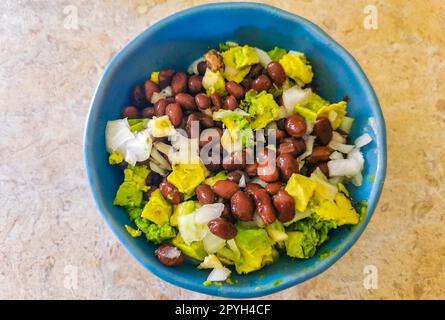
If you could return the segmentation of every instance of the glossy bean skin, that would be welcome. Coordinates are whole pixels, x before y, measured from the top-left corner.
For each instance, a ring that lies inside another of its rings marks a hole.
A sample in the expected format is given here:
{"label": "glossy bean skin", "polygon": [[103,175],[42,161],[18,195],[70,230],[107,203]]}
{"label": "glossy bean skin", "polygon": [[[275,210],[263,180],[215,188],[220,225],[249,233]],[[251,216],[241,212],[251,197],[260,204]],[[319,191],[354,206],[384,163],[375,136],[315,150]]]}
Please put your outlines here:
{"label": "glossy bean skin", "polygon": [[175,72],[173,69],[164,69],[159,72],[159,85],[160,89],[164,89],[165,88],[171,84],[172,78]]}
{"label": "glossy bean skin", "polygon": [[269,76],[272,80],[275,83],[279,86],[280,86],[285,82],[286,78],[285,72],[283,68],[279,62],[277,61],[271,61],[267,66],[267,72]]}
{"label": "glossy bean skin", "polygon": [[303,137],[307,130],[307,127],[306,122],[304,118],[297,114],[295,114],[285,119],[285,128],[288,134],[296,138],[300,138]]}
{"label": "glossy bean skin", "polygon": [[209,222],[208,225],[209,230],[215,235],[223,239],[228,240],[235,238],[237,231],[236,226],[231,222],[221,217],[214,219]]}
{"label": "glossy bean skin", "polygon": [[318,162],[318,167],[323,174],[328,178],[330,177],[329,173],[329,169],[327,163],[328,162],[320,162],[319,164]]}
{"label": "glossy bean skin", "polygon": [[276,166],[267,162],[265,162],[261,164],[258,164],[257,170],[257,174],[260,179],[264,181],[269,183],[272,182],[277,181],[279,177],[279,172]]}
{"label": "glossy bean skin", "polygon": [[260,189],[255,191],[253,196],[258,214],[261,218],[265,224],[269,224],[273,223],[276,219],[276,214],[275,209],[273,206],[272,201],[269,195],[265,189]]}
{"label": "glossy bean skin", "polygon": [[224,209],[221,215],[222,218],[226,219],[226,220],[231,222],[234,223],[236,222],[236,218],[234,216],[231,211],[230,204],[231,203],[224,203]]}
{"label": "glossy bean skin", "polygon": [[265,188],[265,189],[270,195],[274,195],[278,193],[281,188],[282,190],[283,186],[280,182],[275,182],[273,183],[268,183]]}
{"label": "glossy bean skin", "polygon": [[286,131],[278,129],[275,129],[275,138],[277,143],[281,143],[287,136],[287,135]]}
{"label": "glossy bean skin", "polygon": [[261,74],[264,69],[260,63],[253,65],[250,70],[247,76],[248,78],[252,79],[256,78],[261,75]]}
{"label": "glossy bean skin", "polygon": [[199,75],[202,76],[204,76],[205,73],[207,68],[207,64],[206,61],[200,61],[197,66],[197,70]]}
{"label": "glossy bean skin", "polygon": [[278,149],[278,153],[281,154],[286,153],[290,153],[292,156],[297,157],[302,154],[306,151],[306,145],[304,141],[300,139],[297,139],[293,137],[285,137],[281,142]]}
{"label": "glossy bean skin", "polygon": [[283,153],[278,156],[276,160],[278,166],[280,170],[283,181],[288,181],[292,175],[292,174],[300,172],[299,171],[299,169],[298,164],[295,158],[289,153]]}
{"label": "glossy bean skin", "polygon": [[159,99],[154,105],[154,113],[156,117],[160,117],[164,115],[165,115],[165,111],[168,104],[169,104],[167,100],[165,99]]}
{"label": "glossy bean skin", "polygon": [[147,102],[144,89],[141,85],[137,85],[132,88],[132,89],[130,97],[132,105],[140,109],[146,106]]}
{"label": "glossy bean skin", "polygon": [[315,122],[313,131],[317,138],[316,140],[320,145],[324,145],[324,146],[328,145],[332,138],[333,134],[333,130],[332,126],[330,122],[327,118],[320,118]]}
{"label": "glossy bean skin", "polygon": [[201,91],[202,89],[202,77],[198,75],[193,75],[189,77],[188,81],[188,85],[189,91],[193,93],[197,93]]}
{"label": "glossy bean skin", "polygon": [[214,140],[220,142],[220,141],[222,134],[222,129],[220,128],[214,127],[216,128],[210,128],[201,132],[199,142],[199,147],[201,148],[203,147]]}
{"label": "glossy bean skin", "polygon": [[240,172],[236,171],[232,171],[227,174],[227,179],[236,183],[240,183],[239,182],[242,176]]}
{"label": "glossy bean skin", "polygon": [[177,95],[176,94],[185,92],[187,89],[188,79],[186,74],[182,72],[177,72],[179,73],[174,74],[171,81],[171,86],[173,95]]}
{"label": "glossy bean skin", "polygon": [[139,116],[139,111],[136,107],[132,106],[126,106],[122,111],[122,116],[125,118],[133,119],[137,119]]}
{"label": "glossy bean skin", "polygon": [[279,190],[278,193],[273,196],[273,204],[276,210],[278,220],[283,223],[291,221],[294,218],[295,214],[295,202],[292,196],[291,196],[284,190]]}
{"label": "glossy bean skin", "polygon": [[238,107],[238,103],[236,99],[233,95],[230,95],[226,97],[223,104],[223,108],[227,110],[234,110]]}
{"label": "glossy bean skin", "polygon": [[261,75],[259,76],[251,82],[251,88],[258,92],[260,92],[264,90],[266,91],[269,90],[272,85],[272,83],[268,76],[266,75]]}
{"label": "glossy bean skin", "polygon": [[161,193],[163,197],[171,203],[174,204],[178,204],[182,201],[180,192],[178,190],[175,186],[168,182],[169,181],[164,180],[164,181],[160,183],[159,188]]}
{"label": "glossy bean skin", "polygon": [[229,199],[240,189],[237,183],[227,180],[219,180],[221,181],[217,181],[213,187],[213,189],[214,193],[220,197],[225,199]]}
{"label": "glossy bean skin", "polygon": [[184,256],[180,250],[174,246],[170,244],[163,244],[159,246],[155,252],[155,254],[159,261],[163,264],[170,267],[180,265],[182,264],[184,260]]}
{"label": "glossy bean skin", "polygon": [[307,162],[312,164],[317,163],[323,161],[328,161],[330,156],[332,152],[328,147],[324,146],[317,146],[313,148],[312,154],[308,157]]}
{"label": "glossy bean skin", "polygon": [[246,174],[250,177],[256,176],[257,174],[257,169],[258,165],[257,162],[253,162],[255,163],[247,164],[246,165],[245,170]]}
{"label": "glossy bean skin", "polygon": [[150,80],[147,80],[144,85],[146,99],[149,101],[150,101],[152,97],[154,92],[160,92],[160,90],[157,84]]}
{"label": "glossy bean skin", "polygon": [[202,205],[215,203],[217,199],[215,195],[215,194],[210,186],[205,184],[200,184],[196,189],[196,193],[198,200]]}
{"label": "glossy bean skin", "polygon": [[245,90],[242,85],[239,84],[233,81],[228,81],[226,84],[226,89],[229,94],[233,96],[238,100],[242,99],[243,98],[245,94]]}
{"label": "glossy bean skin", "polygon": [[147,107],[142,110],[142,118],[151,118],[153,117],[155,113],[154,111],[154,107]]}
{"label": "glossy bean skin", "polygon": [[170,121],[175,128],[179,127],[182,121],[183,117],[183,115],[181,107],[178,103],[172,103],[167,105],[165,110],[165,114],[169,117]]}
{"label": "glossy bean skin", "polygon": [[230,198],[231,210],[232,214],[240,221],[249,221],[253,220],[254,208],[251,198],[243,191],[238,191]]}
{"label": "glossy bean skin", "polygon": [[175,95],[175,102],[185,109],[190,110],[195,110],[196,108],[195,98],[189,94],[187,93],[179,93]]}
{"label": "glossy bean skin", "polygon": [[254,192],[257,190],[262,189],[261,185],[260,185],[256,183],[247,183],[245,188],[244,189],[244,190],[249,196],[253,198]]}
{"label": "glossy bean skin", "polygon": [[211,99],[204,93],[199,93],[193,98],[195,99],[195,103],[198,108],[202,110],[208,109],[211,105]]}
{"label": "glossy bean skin", "polygon": [[222,165],[224,169],[228,171],[243,170],[246,166],[245,152],[241,151],[236,151],[231,154],[224,157]]}
{"label": "glossy bean skin", "polygon": [[218,93],[215,92],[210,95],[210,98],[213,105],[214,106],[219,109],[223,107],[223,103],[221,97]]}

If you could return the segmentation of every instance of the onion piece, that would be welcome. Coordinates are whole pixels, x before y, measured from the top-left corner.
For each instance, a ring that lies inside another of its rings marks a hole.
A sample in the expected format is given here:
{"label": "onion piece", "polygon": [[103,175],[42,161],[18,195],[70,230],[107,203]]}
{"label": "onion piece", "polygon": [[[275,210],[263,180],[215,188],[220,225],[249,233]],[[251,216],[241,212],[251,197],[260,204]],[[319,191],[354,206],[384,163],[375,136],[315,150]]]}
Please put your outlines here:
{"label": "onion piece", "polygon": [[162,169],[167,170],[172,170],[170,163],[154,148],[153,148],[151,152],[151,157]]}
{"label": "onion piece", "polygon": [[283,91],[282,97],[283,101],[283,104],[286,109],[288,115],[290,115],[294,113],[294,108],[296,104],[301,104],[307,101],[311,95],[312,93],[311,89],[302,89],[298,86],[297,85]]}
{"label": "onion piece", "polygon": [[129,124],[127,118],[121,119],[107,122],[105,131],[106,141],[106,148],[108,152],[116,151],[119,147],[128,141],[134,138],[134,134],[131,132]]}
{"label": "onion piece", "polygon": [[347,140],[344,136],[339,133],[335,131],[333,131],[332,137],[331,141],[340,142],[338,143],[346,144]]}
{"label": "onion piece", "polygon": [[161,99],[166,98],[172,96],[172,90],[170,86],[168,86],[159,92],[154,92],[150,101],[153,105],[154,104]]}
{"label": "onion piece", "polygon": [[355,139],[354,143],[356,147],[356,148],[360,148],[370,143],[372,140],[371,136],[367,133],[364,134],[360,136],[356,139]]}
{"label": "onion piece", "polygon": [[264,50],[257,48],[255,48],[256,53],[260,61],[260,63],[265,69],[267,66],[272,60],[268,54]]}
{"label": "onion piece", "polygon": [[260,185],[260,186],[264,188],[267,184],[267,183],[262,180],[258,177],[253,178],[250,182],[252,183],[256,183]]}
{"label": "onion piece", "polygon": [[337,151],[333,151],[335,152],[331,153],[330,157],[329,155],[330,160],[333,160],[344,159],[343,154]]}
{"label": "onion piece", "polygon": [[202,61],[205,61],[204,57],[200,57],[192,62],[189,66],[187,70],[188,73],[191,74],[199,75],[198,68],[197,69],[198,64]]}
{"label": "onion piece", "polygon": [[167,176],[167,171],[162,168],[156,163],[154,161],[150,161],[149,164],[150,169],[155,172],[159,174],[164,177]]}
{"label": "onion piece", "polygon": [[336,142],[331,140],[331,141],[328,145],[328,147],[332,149],[340,152],[346,154],[352,151],[355,147],[354,145],[349,145]]}
{"label": "onion piece", "polygon": [[241,188],[245,188],[246,186],[246,178],[244,172],[243,174],[242,172],[241,177],[239,181],[239,187]]}
{"label": "onion piece", "polygon": [[224,281],[228,278],[231,273],[230,269],[229,269],[225,267],[220,267],[222,268],[214,268],[209,275],[207,279],[207,281],[213,282],[218,281]]}
{"label": "onion piece", "polygon": [[223,239],[215,235],[211,232],[208,232],[204,238],[203,239],[203,245],[205,250],[208,254],[212,254],[215,253],[223,247],[225,246],[226,240]]}
{"label": "onion piece", "polygon": [[171,146],[167,144],[160,141],[157,141],[153,143],[154,148],[158,150],[160,152],[168,156],[170,154],[173,152],[174,152],[174,148]]}

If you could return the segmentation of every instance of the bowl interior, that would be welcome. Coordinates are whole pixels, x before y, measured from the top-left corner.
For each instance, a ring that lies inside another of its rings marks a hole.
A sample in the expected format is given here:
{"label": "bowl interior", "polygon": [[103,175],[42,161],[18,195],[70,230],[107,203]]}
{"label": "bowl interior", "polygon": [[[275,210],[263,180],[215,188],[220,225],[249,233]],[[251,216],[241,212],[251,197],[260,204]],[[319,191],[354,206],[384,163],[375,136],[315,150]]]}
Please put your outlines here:
{"label": "bowl interior", "polygon": [[[91,106],[84,141],[86,167],[93,195],[104,218],[125,247],[144,267],[165,280],[185,288],[209,294],[231,297],[251,297],[272,293],[308,279],[325,270],[345,253],[357,239],[369,221],[379,196],[384,177],[386,153],[384,124],[377,100],[366,78],[357,64],[347,53],[317,27],[303,19],[266,5],[239,3],[235,4],[215,4],[196,7],[176,14],[150,27],[122,50],[108,66],[100,82]],[[350,188],[354,200],[368,200],[369,208],[366,218],[357,226],[340,228],[331,233],[329,241],[322,246],[315,257],[307,260],[295,260],[282,256],[278,262],[252,274],[240,276],[233,273],[234,284],[208,287],[203,285],[209,272],[197,270],[195,265],[187,263],[180,267],[168,268],[161,265],[153,255],[156,246],[149,243],[142,237],[134,239],[125,231],[124,224],[131,224],[124,209],[112,205],[115,193],[122,180],[122,173],[116,168],[108,165],[104,134],[106,121],[120,118],[121,108],[130,103],[129,94],[133,85],[143,83],[149,76],[150,72],[169,67],[179,70],[186,70],[189,64],[209,49],[217,47],[218,43],[229,40],[269,50],[275,46],[304,52],[312,63],[318,92],[327,99],[334,102],[342,99],[344,95],[349,95],[348,113],[356,119],[352,132],[352,139],[365,132],[370,133],[374,141],[363,149],[366,162],[363,178],[363,185],[359,188]],[[322,253],[331,253],[326,259],[319,258]],[[370,126],[368,120],[372,116],[375,126]]]}

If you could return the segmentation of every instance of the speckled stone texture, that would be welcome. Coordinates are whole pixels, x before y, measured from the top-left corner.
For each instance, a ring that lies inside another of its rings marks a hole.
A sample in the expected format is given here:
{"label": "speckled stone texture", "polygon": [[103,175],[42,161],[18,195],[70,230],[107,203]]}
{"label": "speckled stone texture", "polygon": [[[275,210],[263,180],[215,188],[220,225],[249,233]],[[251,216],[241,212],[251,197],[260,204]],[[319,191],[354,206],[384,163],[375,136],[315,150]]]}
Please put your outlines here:
{"label": "speckled stone texture", "polygon": [[[201,1],[132,1],[128,0],[88,1],[84,0],[60,1],[5,0],[0,2],[0,160],[0,298],[45,298],[192,299],[209,297],[175,287],[151,275],[133,260],[107,228],[94,205],[89,192],[82,157],[82,136],[90,99],[104,67],[115,53],[150,24],[178,10],[201,3]],[[318,24],[354,55],[364,69],[378,94],[386,120],[388,135],[388,173],[382,197],[371,223],[357,244],[339,261],[325,273],[301,285],[270,296],[275,299],[358,299],[385,298],[445,299],[445,184],[445,32],[445,2],[438,0],[338,1],[306,0],[302,1],[271,1],[267,2],[305,17]],[[378,10],[378,30],[367,30],[363,25],[366,5],[375,5]],[[364,285],[364,268],[370,265],[378,269],[378,288],[369,290]],[[74,28],[72,14],[76,9],[78,13],[78,29]]]}

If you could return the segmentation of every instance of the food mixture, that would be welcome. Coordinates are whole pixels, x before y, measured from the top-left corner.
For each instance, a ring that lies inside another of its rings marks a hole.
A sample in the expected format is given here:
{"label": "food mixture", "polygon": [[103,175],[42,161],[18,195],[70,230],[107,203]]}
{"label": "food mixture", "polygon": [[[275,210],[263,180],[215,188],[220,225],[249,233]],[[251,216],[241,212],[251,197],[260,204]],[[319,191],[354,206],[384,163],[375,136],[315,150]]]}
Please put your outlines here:
{"label": "food mixture", "polygon": [[132,237],[143,237],[159,246],[154,253],[161,263],[170,267],[178,266],[186,260],[197,263],[199,269],[211,269],[206,283],[229,280],[232,271],[242,274],[253,272],[275,262],[281,254],[297,259],[310,259],[328,238],[330,231],[344,225],[353,225],[359,222],[358,206],[349,196],[346,184],[361,185],[364,159],[360,149],[371,142],[371,136],[365,134],[351,142],[348,138],[354,119],[347,116],[348,96],[341,101],[330,102],[317,94],[312,83],[314,75],[310,62],[303,53],[276,47],[269,51],[228,41],[209,51],[192,63],[186,73],[170,69],[152,71],[144,85],[135,85],[131,92],[131,105],[123,108],[122,119],[108,121],[106,128],[106,147],[109,154],[109,163],[123,172],[123,182],[116,191],[114,205],[124,207],[129,217],[129,224],[124,226]]}

